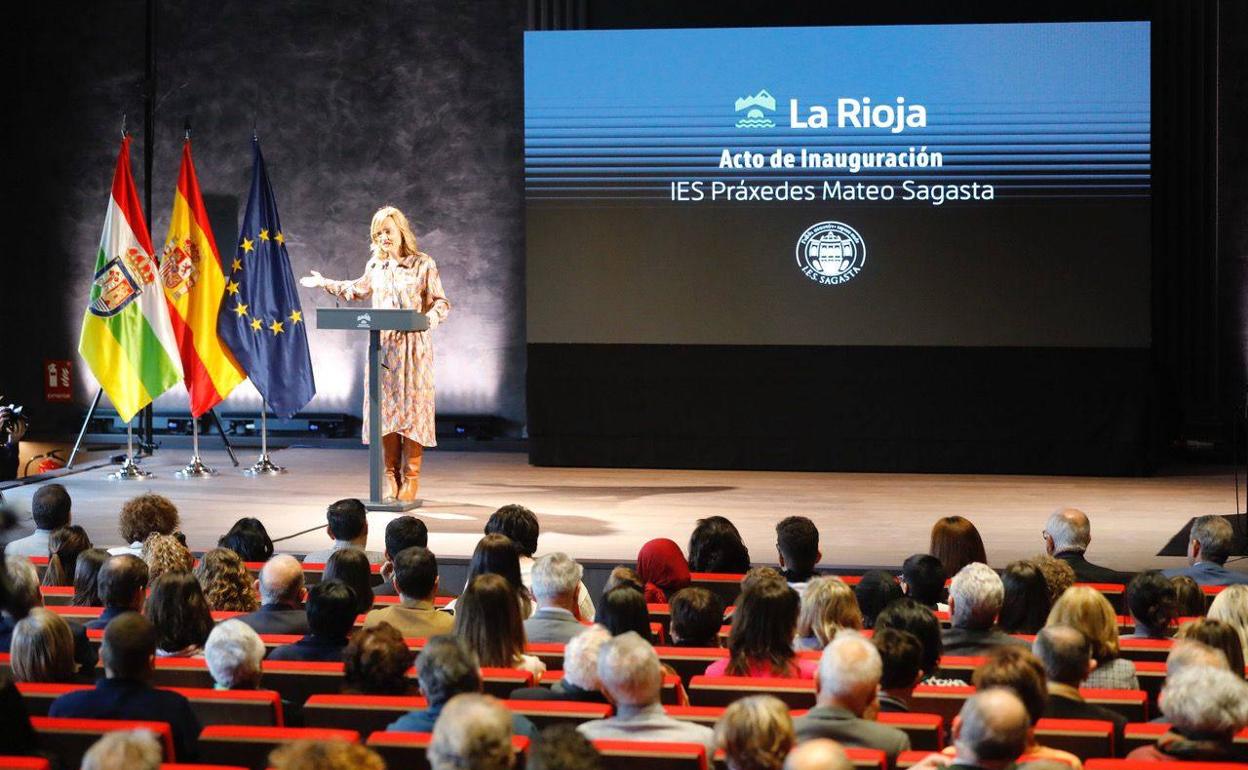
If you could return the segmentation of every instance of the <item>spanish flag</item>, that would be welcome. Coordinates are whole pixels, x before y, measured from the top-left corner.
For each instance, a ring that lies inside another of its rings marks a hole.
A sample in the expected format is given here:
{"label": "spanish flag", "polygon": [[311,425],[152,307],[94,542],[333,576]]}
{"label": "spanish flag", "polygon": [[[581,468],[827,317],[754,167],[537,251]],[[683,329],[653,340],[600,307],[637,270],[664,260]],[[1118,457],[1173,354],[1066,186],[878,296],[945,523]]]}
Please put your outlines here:
{"label": "spanish flag", "polygon": [[173,311],[171,319],[190,398],[191,415],[199,417],[225,398],[245,378],[235,358],[217,334],[218,315],[225,292],[238,292],[237,284],[226,281],[218,250],[213,237],[193,165],[189,137],[184,143],[179,176],[171,213],[169,230],[160,260],[160,271],[165,292]]}
{"label": "spanish flag", "polygon": [[122,139],[95,267],[94,280],[80,335],[79,350],[100,385],[124,420],[129,421],[136,413],[183,378],[170,320],[170,309],[160,286],[157,263],[130,169],[129,136]]}

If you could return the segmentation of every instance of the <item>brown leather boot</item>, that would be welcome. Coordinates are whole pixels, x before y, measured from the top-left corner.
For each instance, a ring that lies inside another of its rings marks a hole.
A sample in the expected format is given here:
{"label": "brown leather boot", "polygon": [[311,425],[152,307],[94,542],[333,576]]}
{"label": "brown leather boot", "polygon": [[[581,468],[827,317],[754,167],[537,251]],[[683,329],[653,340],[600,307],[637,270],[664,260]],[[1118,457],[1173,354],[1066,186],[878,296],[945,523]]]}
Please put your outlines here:
{"label": "brown leather boot", "polygon": [[413,501],[417,499],[420,472],[423,458],[423,446],[414,440],[404,437],[403,442],[407,453],[406,462],[406,474],[398,494],[398,501]]}
{"label": "brown leather boot", "polygon": [[403,472],[402,465],[402,450],[403,436],[398,433],[389,433],[382,436],[383,464],[383,484],[382,493],[383,499],[395,499],[402,481]]}

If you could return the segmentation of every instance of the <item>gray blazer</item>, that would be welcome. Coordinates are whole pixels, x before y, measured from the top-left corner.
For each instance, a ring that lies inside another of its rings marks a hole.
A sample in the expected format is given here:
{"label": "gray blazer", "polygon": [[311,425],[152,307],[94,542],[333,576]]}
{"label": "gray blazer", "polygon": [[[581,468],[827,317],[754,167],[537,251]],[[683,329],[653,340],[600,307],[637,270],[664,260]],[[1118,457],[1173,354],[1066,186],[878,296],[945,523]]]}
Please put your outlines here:
{"label": "gray blazer", "polygon": [[1248,584],[1248,573],[1235,571],[1211,562],[1198,562],[1197,564],[1182,568],[1165,569],[1163,573],[1166,577],[1187,576],[1192,578],[1200,585],[1225,586],[1239,584]]}
{"label": "gray blazer", "polygon": [[570,611],[559,608],[548,608],[538,608],[523,624],[527,641],[537,643],[554,643],[565,644],[580,633],[589,627],[578,622]]}
{"label": "gray blazer", "polygon": [[794,728],[798,742],[821,738],[828,738],[848,746],[884,750],[889,766],[894,766],[899,752],[911,750],[909,737],[901,730],[872,721],[859,718],[847,709],[837,706],[816,706],[808,711],[806,715],[794,720]]}

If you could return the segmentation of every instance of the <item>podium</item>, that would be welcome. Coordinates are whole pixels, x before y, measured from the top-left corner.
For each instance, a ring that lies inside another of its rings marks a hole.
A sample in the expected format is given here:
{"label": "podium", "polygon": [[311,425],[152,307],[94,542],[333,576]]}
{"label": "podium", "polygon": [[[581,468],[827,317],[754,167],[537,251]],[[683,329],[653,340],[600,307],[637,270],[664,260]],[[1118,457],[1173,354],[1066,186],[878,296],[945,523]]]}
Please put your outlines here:
{"label": "podium", "polygon": [[317,329],[360,330],[369,332],[368,359],[369,385],[369,412],[367,416],[369,428],[370,492],[364,507],[370,510],[401,512],[420,507],[421,500],[408,502],[382,499],[382,445],[380,395],[381,370],[384,365],[381,359],[380,333],[384,330],[409,332],[427,330],[429,321],[424,314],[416,310],[403,309],[347,308],[316,308]]}

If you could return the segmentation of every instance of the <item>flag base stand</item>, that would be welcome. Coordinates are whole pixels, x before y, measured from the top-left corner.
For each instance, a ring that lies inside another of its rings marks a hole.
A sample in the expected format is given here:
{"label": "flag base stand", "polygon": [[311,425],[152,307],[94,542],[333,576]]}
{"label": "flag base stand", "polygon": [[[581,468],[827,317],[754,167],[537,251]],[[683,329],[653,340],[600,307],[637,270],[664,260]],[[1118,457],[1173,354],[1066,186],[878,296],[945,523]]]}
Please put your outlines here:
{"label": "flag base stand", "polygon": [[401,501],[394,499],[381,500],[383,501],[370,500],[364,502],[365,509],[369,511],[396,512],[406,512],[423,506],[423,500],[405,501]]}
{"label": "flag base stand", "polygon": [[218,475],[216,471],[203,463],[199,453],[199,443],[198,418],[192,416],[193,442],[193,455],[187,466],[175,473],[175,477],[179,479],[208,478]]}
{"label": "flag base stand", "polygon": [[[107,474],[107,479],[111,481],[128,481],[148,479],[155,475],[140,468],[134,452],[132,423],[127,423],[127,449],[126,458],[122,465],[117,471]],[[91,410],[93,411],[99,399],[99,394],[97,393],[96,401]],[[86,424],[84,421],[84,431]],[[89,413],[88,422],[90,417]]]}
{"label": "flag base stand", "polygon": [[273,463],[267,453],[260,456],[256,462],[250,467],[244,470],[243,474],[250,477],[279,475],[286,473],[286,469]]}

